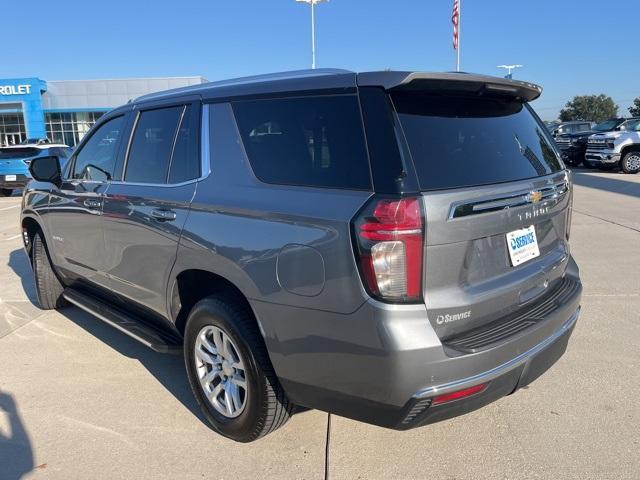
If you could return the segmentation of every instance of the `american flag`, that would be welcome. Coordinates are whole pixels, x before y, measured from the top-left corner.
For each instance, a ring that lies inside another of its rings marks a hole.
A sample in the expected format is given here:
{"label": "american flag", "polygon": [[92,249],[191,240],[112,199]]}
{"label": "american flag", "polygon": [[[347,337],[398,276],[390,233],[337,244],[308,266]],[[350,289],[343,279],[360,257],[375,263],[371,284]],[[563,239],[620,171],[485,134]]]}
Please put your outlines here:
{"label": "american flag", "polygon": [[453,5],[452,19],[453,27],[453,46],[454,50],[458,50],[459,30],[460,11],[459,6],[459,0],[454,0]]}

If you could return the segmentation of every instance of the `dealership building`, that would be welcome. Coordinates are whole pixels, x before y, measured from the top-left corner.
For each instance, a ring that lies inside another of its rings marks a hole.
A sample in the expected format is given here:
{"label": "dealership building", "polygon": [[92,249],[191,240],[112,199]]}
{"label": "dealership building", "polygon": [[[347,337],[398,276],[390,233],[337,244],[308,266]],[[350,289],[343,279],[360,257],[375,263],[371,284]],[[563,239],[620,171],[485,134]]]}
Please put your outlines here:
{"label": "dealership building", "polygon": [[95,80],[79,80],[45,81],[38,78],[24,78],[0,79],[0,146],[17,144],[28,138],[47,138],[53,142],[75,146],[99,117],[109,110],[141,95],[168,89],[203,83],[208,80],[198,76],[186,77],[138,78]]}

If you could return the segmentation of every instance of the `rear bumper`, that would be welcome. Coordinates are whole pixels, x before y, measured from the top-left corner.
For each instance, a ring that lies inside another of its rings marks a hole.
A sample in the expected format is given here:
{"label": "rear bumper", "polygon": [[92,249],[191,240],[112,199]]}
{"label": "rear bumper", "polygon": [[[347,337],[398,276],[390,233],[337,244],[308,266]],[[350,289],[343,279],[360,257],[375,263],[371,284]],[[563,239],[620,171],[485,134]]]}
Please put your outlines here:
{"label": "rear bumper", "polygon": [[[310,310],[284,311],[282,306],[252,302],[264,333],[271,360],[285,390],[294,403],[389,428],[408,429],[466,413],[511,393],[532,381],[554,364],[564,352],[580,312],[581,287],[575,262],[571,258],[566,273],[575,287],[544,318],[528,329],[472,353],[453,352],[440,341],[429,322],[424,305],[390,305],[370,300],[351,315],[338,315]],[[432,397],[484,383],[488,384],[483,391],[467,398],[432,406]]]}
{"label": "rear bumper", "polygon": [[[0,174],[0,188],[22,188],[32,179],[28,176],[23,174]],[[7,180],[7,175],[11,179],[11,175],[15,176],[15,180]]]}
{"label": "rear bumper", "polygon": [[[579,316],[579,307],[570,318],[551,336],[528,351],[521,354],[510,361],[498,366],[493,369],[476,375],[443,385],[431,387],[418,392],[406,408],[407,414],[396,428],[403,429],[412,428],[454,417],[473,411],[515,391],[520,388],[529,384],[550,368],[564,353],[567,347],[569,339]],[[431,405],[431,399],[436,396],[465,389],[479,384],[487,384],[486,388],[481,392],[466,398],[439,405]]]}

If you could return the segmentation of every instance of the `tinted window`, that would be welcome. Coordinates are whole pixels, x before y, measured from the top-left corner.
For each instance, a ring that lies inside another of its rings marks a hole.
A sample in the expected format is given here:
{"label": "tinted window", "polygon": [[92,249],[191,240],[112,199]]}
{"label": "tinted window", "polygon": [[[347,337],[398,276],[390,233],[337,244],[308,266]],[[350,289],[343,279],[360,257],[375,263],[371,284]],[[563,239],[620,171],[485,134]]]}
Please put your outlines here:
{"label": "tinted window", "polygon": [[260,180],[269,183],[335,188],[370,189],[370,174],[357,96],[323,96],[298,98],[235,102],[234,108],[242,139],[254,172]]}
{"label": "tinted window", "polygon": [[183,111],[184,107],[180,106],[146,111],[140,113],[131,145],[126,166],[125,181],[147,183],[165,183],[170,159],[177,127]]}
{"label": "tinted window", "polygon": [[440,96],[416,93],[399,93],[393,95],[393,100],[406,136],[422,190],[441,189],[514,181],[549,174],[562,168],[546,130],[535,118],[528,107],[519,102],[501,98],[453,96]]}
{"label": "tinted window", "polygon": [[194,179],[200,177],[200,170],[198,150],[198,137],[197,133],[198,123],[192,107],[188,106],[185,111],[181,121],[172,156],[169,177],[169,183],[178,183]]}
{"label": "tinted window", "polygon": [[124,126],[124,116],[120,116],[109,120],[100,126],[84,145],[76,157],[73,174],[73,178],[80,179],[104,181],[112,178],[117,154],[117,148]]}
{"label": "tinted window", "polygon": [[620,124],[620,121],[616,119],[611,119],[605,121],[598,124],[593,127],[593,130],[598,131],[610,131]]}

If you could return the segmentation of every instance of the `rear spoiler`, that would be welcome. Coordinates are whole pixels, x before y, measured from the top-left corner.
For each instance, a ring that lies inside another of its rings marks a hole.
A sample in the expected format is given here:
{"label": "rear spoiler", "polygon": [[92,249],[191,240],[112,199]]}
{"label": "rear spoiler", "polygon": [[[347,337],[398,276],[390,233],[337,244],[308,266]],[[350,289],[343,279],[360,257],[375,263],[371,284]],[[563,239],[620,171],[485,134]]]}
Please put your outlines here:
{"label": "rear spoiler", "polygon": [[440,91],[462,91],[481,95],[485,93],[497,95],[502,95],[529,102],[534,100],[542,94],[542,87],[531,83],[497,77],[456,72],[446,73],[411,72],[383,71],[381,72],[367,72],[357,74],[357,86],[379,86],[388,91],[423,91],[427,90]]}

